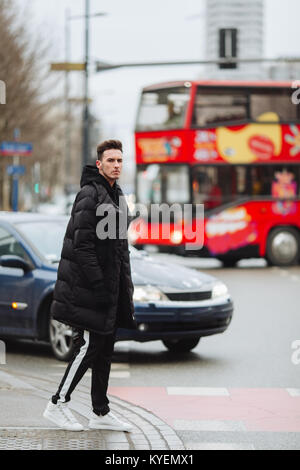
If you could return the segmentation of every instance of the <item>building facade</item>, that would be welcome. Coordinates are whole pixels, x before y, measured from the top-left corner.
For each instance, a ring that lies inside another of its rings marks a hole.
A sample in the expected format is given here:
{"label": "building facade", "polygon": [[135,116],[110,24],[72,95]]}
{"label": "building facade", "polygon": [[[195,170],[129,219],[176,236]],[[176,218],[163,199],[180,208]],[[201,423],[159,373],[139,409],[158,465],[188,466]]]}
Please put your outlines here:
{"label": "building facade", "polygon": [[[264,0],[206,0],[206,60],[217,60],[221,57],[225,58],[230,57],[233,53],[235,57],[242,59],[259,59],[264,57]],[[224,79],[228,78],[237,79],[261,79],[266,77],[267,71],[266,66],[260,63],[238,63],[235,68],[221,68],[216,64],[208,65],[205,72],[209,78]]]}

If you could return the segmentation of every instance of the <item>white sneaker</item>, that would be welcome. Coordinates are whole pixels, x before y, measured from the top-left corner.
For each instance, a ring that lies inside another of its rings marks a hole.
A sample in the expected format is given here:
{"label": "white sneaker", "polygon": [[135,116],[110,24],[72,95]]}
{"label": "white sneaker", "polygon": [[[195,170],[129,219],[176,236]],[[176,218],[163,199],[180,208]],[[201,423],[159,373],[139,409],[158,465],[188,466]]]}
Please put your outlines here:
{"label": "white sneaker", "polygon": [[81,431],[85,428],[78,422],[68,407],[67,403],[63,403],[59,402],[57,404],[53,404],[50,400],[43,414],[43,417],[49,420],[54,423],[61,428],[66,430],[73,431]]}
{"label": "white sneaker", "polygon": [[132,426],[130,424],[126,423],[125,423],[120,420],[110,411],[110,412],[103,416],[101,415],[99,416],[93,413],[88,425],[90,429],[104,429],[120,431],[125,431],[129,432],[132,430]]}

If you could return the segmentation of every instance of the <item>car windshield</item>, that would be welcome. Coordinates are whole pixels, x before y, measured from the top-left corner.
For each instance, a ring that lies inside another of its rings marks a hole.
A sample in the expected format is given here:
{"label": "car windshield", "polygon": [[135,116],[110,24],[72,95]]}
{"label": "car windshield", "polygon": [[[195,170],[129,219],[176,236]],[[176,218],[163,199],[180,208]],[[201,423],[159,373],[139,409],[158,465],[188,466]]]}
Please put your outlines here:
{"label": "car windshield", "polygon": [[49,221],[24,222],[16,224],[17,228],[37,251],[50,262],[53,263],[59,262],[63,243],[63,239],[65,234],[68,218],[62,218]]}
{"label": "car windshield", "polygon": [[[25,222],[16,224],[18,230],[42,256],[52,263],[56,263],[60,260],[63,241],[68,221],[68,218],[61,218],[63,219],[49,221]],[[133,258],[143,258],[142,254],[137,249],[130,245],[129,244],[130,256]]]}

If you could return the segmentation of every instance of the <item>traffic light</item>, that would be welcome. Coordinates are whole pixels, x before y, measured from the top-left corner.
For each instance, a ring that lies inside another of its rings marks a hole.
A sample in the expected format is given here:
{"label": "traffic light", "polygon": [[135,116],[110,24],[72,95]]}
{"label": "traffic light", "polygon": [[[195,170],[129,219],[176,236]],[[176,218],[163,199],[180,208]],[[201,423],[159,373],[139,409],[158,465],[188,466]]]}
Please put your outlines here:
{"label": "traffic light", "polygon": [[[219,59],[227,59],[231,60],[237,57],[237,50],[238,30],[234,28],[223,28],[219,30]],[[237,62],[232,62],[227,64],[219,64],[219,69],[237,69]]]}

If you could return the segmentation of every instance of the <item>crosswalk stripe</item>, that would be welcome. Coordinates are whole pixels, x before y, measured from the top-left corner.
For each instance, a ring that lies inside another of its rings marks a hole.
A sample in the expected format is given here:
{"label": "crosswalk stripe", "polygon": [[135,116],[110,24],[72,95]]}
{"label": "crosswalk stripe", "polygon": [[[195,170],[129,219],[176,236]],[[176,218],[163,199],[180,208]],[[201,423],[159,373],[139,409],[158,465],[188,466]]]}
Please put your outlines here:
{"label": "crosswalk stripe", "polygon": [[129,378],[130,376],[130,372],[128,371],[111,371],[110,373],[110,377],[113,378]]}
{"label": "crosswalk stripe", "polygon": [[114,370],[120,370],[129,369],[129,364],[127,363],[112,363],[111,365],[111,369]]}
{"label": "crosswalk stripe", "polygon": [[170,395],[182,395],[205,396],[228,396],[230,395],[227,389],[228,388],[224,388],[218,387],[220,388],[206,387],[167,387],[167,393]]}
{"label": "crosswalk stripe", "polygon": [[290,396],[293,397],[299,397],[300,395],[300,389],[292,388],[288,388],[286,389]]}

